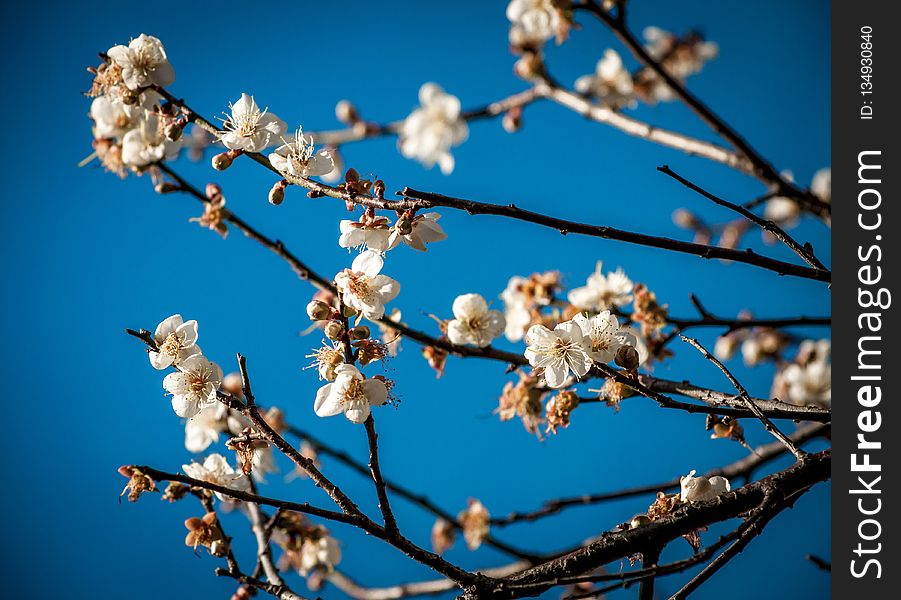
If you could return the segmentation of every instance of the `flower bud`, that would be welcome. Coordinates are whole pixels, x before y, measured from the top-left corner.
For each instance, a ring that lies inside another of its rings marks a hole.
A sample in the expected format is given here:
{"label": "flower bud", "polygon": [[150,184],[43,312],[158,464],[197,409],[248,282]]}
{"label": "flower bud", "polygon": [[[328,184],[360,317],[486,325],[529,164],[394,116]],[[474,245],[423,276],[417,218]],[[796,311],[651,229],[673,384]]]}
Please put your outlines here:
{"label": "flower bud", "polygon": [[525,80],[530,80],[541,74],[542,63],[541,59],[536,52],[527,52],[514,64],[514,74],[519,77]]}
{"label": "flower bud", "polygon": [[352,306],[344,305],[342,309],[342,313],[344,317],[349,318],[356,316],[357,312]]}
{"label": "flower bud", "polygon": [[359,340],[366,339],[370,337],[370,328],[364,325],[360,325],[349,330],[349,337],[353,340]]}
{"label": "flower bud", "polygon": [[310,319],[314,321],[319,321],[331,318],[333,310],[328,304],[320,300],[312,300],[307,306],[307,313]]}
{"label": "flower bud", "polygon": [[333,321],[328,322],[324,328],[324,332],[327,337],[332,340],[338,340],[343,335],[345,330],[343,324],[339,321]]}
{"label": "flower bud", "polygon": [[166,194],[176,192],[182,189],[178,185],[171,182],[164,182],[159,183],[155,185],[154,189],[157,193],[162,194]]}
{"label": "flower bud", "polygon": [[185,117],[181,117],[173,121],[171,121],[165,126],[164,133],[166,138],[172,141],[178,141],[182,136],[184,128],[188,123],[188,121]]}
{"label": "flower bud", "polygon": [[215,170],[222,171],[230,167],[233,161],[233,159],[229,152],[224,152],[214,156],[212,159],[212,166]]}
{"label": "flower bud", "polygon": [[355,106],[349,100],[341,100],[336,104],[335,111],[337,119],[341,122],[350,125],[354,124],[360,120],[359,114]]}
{"label": "flower bud", "polygon": [[222,390],[238,398],[243,398],[243,380],[240,374],[235,372],[231,372],[224,377],[221,386]]}
{"label": "flower bud", "polygon": [[205,189],[205,193],[206,197],[210,200],[214,200],[221,196],[222,192],[221,188],[218,184],[214,183],[207,183]]}
{"label": "flower bud", "polygon": [[377,179],[373,184],[373,194],[378,198],[384,198],[385,188],[385,184],[383,180]]}
{"label": "flower bud", "polygon": [[210,553],[215,556],[220,557],[224,556],[228,553],[229,547],[229,543],[225,540],[216,540],[211,543],[210,548]]}
{"label": "flower bud", "polygon": [[286,180],[280,180],[274,184],[269,192],[268,199],[270,204],[277,206],[283,202],[285,196],[284,191],[288,183]]}
{"label": "flower bud", "polygon": [[412,225],[413,217],[412,213],[408,211],[399,217],[394,226],[398,233],[402,235],[409,235],[412,231]]}
{"label": "flower bud", "polygon": [[614,360],[617,365],[629,371],[633,371],[639,367],[640,359],[638,352],[634,347],[626,345],[621,347],[617,352]]}
{"label": "flower bud", "polygon": [[681,228],[693,230],[699,227],[699,222],[697,216],[692,212],[686,209],[681,208],[674,211],[672,215],[672,219],[674,224]]}
{"label": "flower bud", "polygon": [[630,522],[630,528],[635,529],[651,522],[650,518],[646,515],[636,515]]}
{"label": "flower bud", "polygon": [[521,129],[523,120],[522,117],[523,112],[521,107],[517,106],[506,112],[502,119],[502,125],[505,131],[509,133],[514,133]]}

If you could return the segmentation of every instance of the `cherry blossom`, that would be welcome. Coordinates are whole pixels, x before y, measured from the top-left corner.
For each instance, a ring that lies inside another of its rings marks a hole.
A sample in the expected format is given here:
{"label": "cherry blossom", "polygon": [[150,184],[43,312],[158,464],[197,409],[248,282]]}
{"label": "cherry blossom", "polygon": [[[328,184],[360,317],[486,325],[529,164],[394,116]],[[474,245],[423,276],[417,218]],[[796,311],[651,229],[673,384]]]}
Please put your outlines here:
{"label": "cherry blossom", "polygon": [[144,87],[154,84],[164,86],[170,85],[175,79],[174,69],[168,60],[161,41],[157,38],[143,33],[129,42],[128,46],[118,45],[109,49],[107,53],[112,61],[121,68],[122,79],[126,87],[132,90],[139,90]]}
{"label": "cherry blossom", "polygon": [[339,226],[340,230],[339,245],[344,248],[357,248],[370,249],[382,252],[386,251],[391,245],[389,240],[390,232],[390,222],[388,218],[374,215],[368,212],[362,215],[359,220],[342,220]]}
{"label": "cherry blossom", "polygon": [[93,99],[90,109],[90,116],[94,122],[94,132],[95,138],[120,138],[131,129],[138,125],[143,115],[143,109],[138,106],[125,104],[121,99],[115,97],[103,95]]}
{"label": "cherry blossom", "polygon": [[286,132],[287,127],[286,123],[273,114],[259,108],[253,97],[244,92],[238,101],[229,105],[231,112],[223,121],[224,132],[219,134],[220,141],[229,149],[240,150],[247,152],[259,152],[265,149],[274,140]]}
{"label": "cherry blossom", "polygon": [[170,159],[176,156],[181,146],[181,139],[173,141],[165,137],[160,130],[158,116],[151,114],[140,120],[136,126],[128,131],[122,138],[122,160],[125,165],[137,168],[141,168],[166,159]]}
{"label": "cherry blossom", "polygon": [[389,249],[394,248],[402,242],[412,248],[422,251],[426,251],[426,244],[444,240],[448,237],[438,222],[441,214],[432,212],[417,215],[411,219],[402,216],[391,229],[388,242]]}
{"label": "cherry blossom", "polygon": [[588,317],[581,313],[575,316],[573,320],[579,327],[583,335],[587,354],[597,363],[607,363],[614,359],[618,350],[623,346],[627,345],[635,347],[636,339],[632,333],[620,329],[620,325],[616,316],[611,314],[608,309],[598,314]]}
{"label": "cherry blossom", "polygon": [[692,470],[688,475],[680,478],[680,483],[681,489],[680,498],[682,502],[696,502],[710,500],[721,494],[731,490],[730,483],[726,478],[719,476],[714,476],[709,478],[702,476],[698,477],[694,477],[696,471]]}
{"label": "cherry blossom", "polygon": [[484,348],[489,345],[493,339],[501,335],[506,327],[506,322],[503,314],[496,310],[489,310],[488,305],[484,298],[478,294],[471,293],[458,296],[453,302],[453,313],[455,318],[448,323],[447,332],[450,341],[455,344],[469,344]]}
{"label": "cherry blossom", "polygon": [[575,85],[576,90],[584,94],[590,94],[596,97],[604,104],[611,107],[631,106],[635,105],[634,88],[631,74],[624,66],[620,56],[614,49],[607,49],[602,59],[598,61],[595,73],[583,76],[576,80]]}
{"label": "cherry blossom", "polygon": [[[182,469],[186,475],[192,478],[239,491],[250,491],[250,480],[238,470],[234,469],[228,462],[226,458],[217,452],[206,457],[203,463],[194,462],[182,465]],[[221,501],[231,501],[234,499],[218,491],[214,493]]]}
{"label": "cherry blossom", "polygon": [[180,314],[175,314],[162,321],[157,327],[154,333],[153,338],[158,347],[157,351],[152,350],[148,353],[151,364],[155,369],[162,370],[180,362],[192,355],[201,353],[200,347],[196,345],[198,334],[198,325],[196,319],[185,322]]}
{"label": "cherry blossom", "polygon": [[556,0],[510,0],[506,10],[506,15],[511,24],[510,37],[511,43],[519,47],[525,43],[542,43],[558,35],[563,24],[561,12],[561,7],[569,2],[563,2]]}
{"label": "cherry blossom", "polygon": [[298,130],[292,140],[283,140],[285,143],[268,156],[272,166],[281,172],[296,177],[308,177],[323,176],[331,173],[336,166],[330,150],[322,149],[315,151],[312,138],[308,138],[303,135],[302,130]]}
{"label": "cherry blossom", "polygon": [[321,569],[328,573],[334,570],[334,568],[340,561],[342,557],[340,548],[336,540],[332,536],[325,535],[316,539],[307,539],[303,541],[300,553],[300,564],[298,568],[299,575],[306,576],[316,570]]}
{"label": "cherry blossom", "polygon": [[220,367],[199,354],[195,354],[180,362],[180,371],[168,374],[163,381],[163,387],[172,397],[172,408],[178,416],[186,418],[192,417],[199,413],[206,404],[216,401],[216,395],[222,380],[223,375]]}
{"label": "cherry blossom", "polygon": [[544,377],[548,387],[559,388],[565,384],[568,375],[571,371],[578,377],[584,376],[592,366],[592,360],[585,348],[584,334],[578,324],[572,321],[567,321],[556,326],[553,331],[542,325],[534,325],[530,327],[525,337],[528,346],[524,354],[532,367],[544,369]]}
{"label": "cherry blossom", "polygon": [[438,163],[442,173],[448,175],[454,170],[455,163],[449,149],[463,142],[468,136],[468,126],[461,116],[461,105],[459,99],[452,95],[445,93],[441,87],[433,83],[425,83],[419,91],[420,107],[414,110],[404,121],[401,127],[399,145],[401,153],[406,157],[416,159],[429,168]]}
{"label": "cherry blossom", "polygon": [[328,417],[343,413],[347,419],[356,424],[361,424],[369,417],[372,405],[381,406],[386,403],[388,391],[386,385],[382,380],[374,378],[366,379],[356,366],[348,364],[342,364],[335,369],[336,375],[335,382],[323,385],[317,393],[314,408],[315,413],[321,417]]}
{"label": "cherry blossom", "polygon": [[342,296],[343,302],[348,306],[362,313],[364,317],[370,320],[380,319],[384,315],[385,303],[397,296],[400,290],[400,284],[390,277],[380,274],[384,261],[381,255],[373,250],[368,250],[358,255],[354,260],[350,269],[346,269],[338,273],[335,277],[335,282]]}
{"label": "cherry blossom", "polygon": [[568,295],[568,299],[571,304],[579,309],[593,311],[601,311],[612,308],[626,305],[632,301],[633,283],[625,274],[621,268],[604,275],[602,271],[602,263],[599,261],[593,274],[588,277],[585,286],[572,289]]}

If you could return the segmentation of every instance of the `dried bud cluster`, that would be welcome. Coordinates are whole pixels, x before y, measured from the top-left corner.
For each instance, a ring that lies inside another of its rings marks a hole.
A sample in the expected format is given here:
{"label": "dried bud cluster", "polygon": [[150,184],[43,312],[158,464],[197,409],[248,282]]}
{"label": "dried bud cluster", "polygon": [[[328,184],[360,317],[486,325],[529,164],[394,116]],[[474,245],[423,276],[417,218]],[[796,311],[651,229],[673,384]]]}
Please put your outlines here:
{"label": "dried bud cluster", "polygon": [[154,480],[142,472],[137,467],[125,465],[119,468],[118,472],[125,477],[130,479],[120,496],[128,492],[128,500],[131,502],[136,502],[143,492],[154,492],[158,491]]}
{"label": "dried bud cluster", "polygon": [[515,383],[507,381],[500,397],[498,408],[494,411],[499,417],[501,421],[511,420],[515,417],[519,417],[527,431],[532,434],[540,435],[540,425],[542,421],[542,398],[547,392],[538,387],[541,381],[537,376],[518,371],[519,381]]}

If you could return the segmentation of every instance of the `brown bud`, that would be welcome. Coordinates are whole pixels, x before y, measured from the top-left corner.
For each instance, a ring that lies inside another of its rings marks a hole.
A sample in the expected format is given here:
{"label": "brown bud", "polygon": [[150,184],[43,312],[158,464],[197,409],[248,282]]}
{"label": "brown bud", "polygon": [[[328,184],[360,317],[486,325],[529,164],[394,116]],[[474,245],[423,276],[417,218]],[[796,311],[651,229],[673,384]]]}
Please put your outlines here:
{"label": "brown bud", "polygon": [[377,179],[373,184],[373,194],[378,198],[384,198],[385,188],[385,184],[383,180]]}
{"label": "brown bud", "polygon": [[348,100],[341,100],[336,104],[335,111],[337,119],[341,122],[349,125],[353,125],[360,120],[358,111],[354,105]]}
{"label": "brown bud", "polygon": [[695,214],[688,210],[683,208],[681,208],[674,211],[672,215],[673,223],[682,228],[693,230],[699,227],[699,221]]}
{"label": "brown bud", "polygon": [[205,193],[206,197],[210,200],[215,200],[222,195],[222,189],[218,184],[214,183],[207,183],[205,189]]}
{"label": "brown bud", "polygon": [[240,374],[235,372],[231,372],[224,377],[221,386],[222,390],[236,397],[241,398],[243,397],[243,380]]}
{"label": "brown bud", "polygon": [[307,306],[307,314],[311,320],[316,321],[326,320],[332,317],[333,309],[326,303],[320,300],[312,300]]}
{"label": "brown bud", "polygon": [[345,331],[344,326],[340,321],[333,321],[328,322],[324,328],[324,332],[327,337],[332,340],[337,340],[341,338]]}
{"label": "brown bud", "polygon": [[174,183],[170,182],[163,181],[155,185],[154,189],[157,193],[162,194],[166,194],[176,192],[181,190],[180,186]]}
{"label": "brown bud", "polygon": [[370,337],[370,328],[364,325],[360,325],[349,330],[349,337],[353,340],[362,340]]}
{"label": "brown bud", "polygon": [[651,519],[646,515],[637,515],[631,520],[629,525],[631,529],[635,529],[651,522]]}
{"label": "brown bud", "polygon": [[538,54],[533,52],[527,52],[514,64],[514,74],[519,77],[525,80],[532,80],[541,73],[542,65],[542,61]]}
{"label": "brown bud", "polygon": [[280,180],[275,183],[269,192],[268,199],[271,205],[278,206],[283,202],[285,195],[284,191],[288,184],[287,180]]}
{"label": "brown bud", "polygon": [[212,159],[212,166],[215,170],[222,171],[230,167],[233,161],[233,159],[228,152],[224,152],[214,156]]}
{"label": "brown bud", "polygon": [[633,371],[638,368],[640,362],[640,358],[637,350],[631,346],[627,345],[619,348],[615,357],[615,363],[619,366],[629,371]]}

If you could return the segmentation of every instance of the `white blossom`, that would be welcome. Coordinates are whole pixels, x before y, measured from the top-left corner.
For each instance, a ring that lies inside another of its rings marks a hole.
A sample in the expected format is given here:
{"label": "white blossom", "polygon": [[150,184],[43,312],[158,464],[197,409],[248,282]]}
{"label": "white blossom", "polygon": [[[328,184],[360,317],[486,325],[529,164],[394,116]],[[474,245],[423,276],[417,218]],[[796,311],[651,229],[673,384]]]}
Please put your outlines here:
{"label": "white blossom", "polygon": [[426,83],[420,88],[419,95],[420,107],[414,110],[404,121],[401,127],[399,145],[401,153],[406,157],[416,159],[429,168],[438,163],[442,173],[446,175],[453,171],[455,163],[449,149],[463,142],[468,136],[468,126],[460,116],[461,106],[459,99],[452,95],[445,93],[441,87],[433,83]]}
{"label": "white blossom", "polygon": [[561,25],[561,14],[556,0],[510,0],[506,10],[506,16],[511,23],[510,38],[512,44],[517,45],[530,41],[541,43],[555,37]]}
{"label": "white blossom", "polygon": [[[201,463],[194,462],[181,466],[184,473],[190,477],[209,483],[240,491],[250,491],[250,480],[239,471],[235,469],[230,465],[225,457],[219,454],[211,454]],[[230,501],[234,499],[229,496],[219,492],[213,492],[221,501]]]}
{"label": "white blossom", "polygon": [[504,312],[506,324],[505,333],[506,338],[513,342],[521,340],[532,321],[532,317],[526,297],[521,291],[522,287],[528,280],[519,276],[512,276],[506,288],[500,296],[504,304]]}
{"label": "white blossom", "polygon": [[159,323],[154,333],[153,338],[159,350],[149,352],[149,359],[154,368],[161,370],[176,364],[192,355],[201,353],[200,347],[196,345],[198,334],[198,325],[196,319],[185,322],[180,314],[175,314],[165,319]]}
{"label": "white blossom", "polygon": [[205,405],[216,401],[216,394],[222,380],[223,375],[220,367],[199,354],[195,354],[183,360],[180,364],[180,371],[168,374],[163,381],[163,387],[172,396],[172,408],[179,417],[189,418],[195,416]]}
{"label": "white blossom", "polygon": [[633,80],[631,74],[624,66],[620,56],[614,49],[607,49],[602,59],[597,62],[595,74],[583,76],[576,80],[575,85],[576,90],[584,94],[590,94],[596,97],[608,106],[615,107],[635,105]]}
{"label": "white blossom", "polygon": [[498,310],[489,310],[488,305],[484,298],[479,294],[471,293],[458,296],[453,303],[453,313],[455,318],[448,323],[447,330],[448,337],[452,343],[461,345],[470,344],[480,347],[488,346],[492,340],[502,334],[506,325],[504,315]]}
{"label": "white blossom", "polygon": [[389,240],[390,234],[390,221],[385,217],[363,214],[359,220],[342,220],[339,225],[340,233],[338,244],[344,248],[355,248],[370,249],[381,252],[387,251],[391,245]]}
{"label": "white blossom", "polygon": [[810,191],[826,203],[831,203],[831,167],[825,167],[815,172],[811,182]]}
{"label": "white blossom", "polygon": [[121,154],[123,163],[128,166],[140,168],[165,159],[170,159],[176,156],[182,144],[181,139],[174,141],[167,138],[160,130],[158,117],[154,114],[149,114],[139,120],[137,125],[126,133],[122,139],[122,147]]}
{"label": "white blossom", "polygon": [[825,339],[815,342],[811,340],[804,340],[799,347],[798,359],[784,368],[778,376],[783,389],[787,391],[788,401],[798,405],[806,405],[815,404],[823,406],[831,405],[831,366],[829,359],[831,352],[831,344],[829,340]]}
{"label": "white blossom", "polygon": [[265,475],[271,473],[279,473],[279,468],[275,462],[272,447],[268,446],[256,448],[253,454],[252,463],[252,474],[255,480],[265,484]]}
{"label": "white blossom", "polygon": [[579,327],[583,333],[586,351],[595,362],[602,363],[607,363],[614,359],[618,350],[625,345],[636,346],[636,339],[632,333],[622,329],[616,316],[611,314],[608,309],[594,316],[588,317],[581,313],[575,316],[573,320]]}
{"label": "white blossom", "polygon": [[330,573],[340,561],[342,556],[340,548],[336,540],[330,536],[325,535],[317,539],[307,539],[303,541],[301,548],[301,558],[298,570],[301,576],[307,576],[315,570],[320,569]]}
{"label": "white blossom", "polygon": [[207,404],[196,415],[185,422],[185,446],[188,451],[196,453],[204,452],[211,444],[218,442],[220,433],[228,432],[234,435],[240,434],[244,428],[250,425],[249,419],[228,409],[224,404],[217,402],[213,404]]}
{"label": "white blossom", "polygon": [[372,405],[379,406],[384,405],[387,400],[387,388],[383,380],[372,378],[366,379],[354,365],[344,364],[336,367],[336,377],[334,382],[323,385],[317,393],[314,408],[315,413],[321,417],[328,417],[343,413],[347,419],[356,424],[361,424],[369,417]]}
{"label": "white blossom", "polygon": [[632,301],[633,282],[625,274],[621,268],[609,273],[605,276],[602,271],[602,262],[599,261],[593,274],[588,277],[585,286],[572,289],[568,295],[569,302],[577,308],[594,312],[598,312],[615,307],[625,306]]}
{"label": "white blossom", "polygon": [[[701,71],[706,62],[718,57],[719,47],[715,42],[707,41],[698,38],[687,41],[681,41],[674,34],[654,26],[645,27],[643,34],[647,43],[645,47],[649,55],[656,60],[661,61],[665,69],[678,81],[683,81],[689,77]],[[668,101],[674,99],[674,93],[666,83],[659,77],[655,74],[647,76],[651,86],[649,92],[651,99],[659,101]]]}
{"label": "white blossom", "polygon": [[335,163],[330,150],[324,149],[315,152],[313,139],[303,135],[302,130],[298,130],[292,140],[282,140],[286,142],[267,157],[274,168],[283,173],[298,177],[308,177],[323,176],[331,173],[335,168]]}
{"label": "white blossom", "polygon": [[244,92],[238,101],[229,105],[231,112],[223,121],[223,128],[225,132],[220,134],[219,139],[227,148],[249,152],[259,152],[263,150],[286,131],[287,127],[286,123],[273,114],[259,108],[253,97]]}
{"label": "white blossom", "polygon": [[342,295],[342,299],[345,304],[361,312],[364,317],[370,320],[376,320],[384,316],[385,304],[397,296],[400,290],[400,284],[390,277],[380,274],[384,261],[381,255],[373,250],[368,250],[358,255],[354,260],[350,269],[346,269],[338,273],[335,277],[335,282]]}
{"label": "white blossom", "polygon": [[217,403],[207,405],[194,416],[185,422],[185,447],[190,452],[197,453],[205,451],[209,446],[219,440],[219,435],[224,429],[224,416],[229,410],[224,404]]}
{"label": "white blossom", "polygon": [[107,53],[112,61],[121,68],[123,82],[130,90],[137,90],[152,84],[163,86],[171,85],[175,78],[174,69],[169,62],[161,41],[155,37],[142,34],[130,41],[128,46],[118,45],[109,49]]}
{"label": "white blossom", "polygon": [[409,232],[402,231],[400,227],[402,219],[400,219],[391,230],[388,242],[390,250],[402,242],[417,250],[426,251],[426,244],[444,240],[448,237],[438,222],[441,214],[432,212],[415,216],[409,223]]}
{"label": "white blossom", "polygon": [[104,95],[95,98],[92,102],[90,109],[90,116],[94,122],[94,137],[99,138],[119,138],[139,124],[143,116],[143,108],[135,105],[127,105],[120,98]]}
{"label": "white blossom", "polygon": [[545,380],[549,387],[558,388],[564,385],[569,372],[573,372],[578,378],[584,376],[592,366],[592,360],[585,349],[584,335],[578,324],[571,320],[557,325],[553,331],[542,325],[534,325],[530,327],[525,337],[528,346],[524,354],[533,368],[543,368]]}
{"label": "white blossom", "polygon": [[696,502],[710,500],[715,498],[719,495],[731,490],[730,483],[726,478],[719,476],[714,476],[709,478],[702,476],[698,477],[694,477],[696,471],[692,470],[688,475],[680,478],[681,492],[680,497],[682,502]]}
{"label": "white blossom", "polygon": [[801,212],[800,206],[797,202],[790,198],[782,196],[777,196],[770,199],[766,202],[764,213],[765,218],[783,227],[791,227],[796,225]]}

